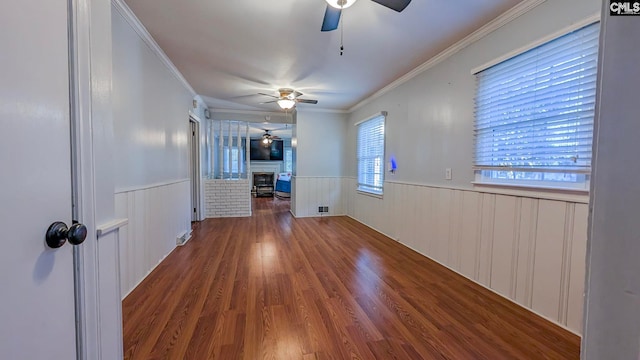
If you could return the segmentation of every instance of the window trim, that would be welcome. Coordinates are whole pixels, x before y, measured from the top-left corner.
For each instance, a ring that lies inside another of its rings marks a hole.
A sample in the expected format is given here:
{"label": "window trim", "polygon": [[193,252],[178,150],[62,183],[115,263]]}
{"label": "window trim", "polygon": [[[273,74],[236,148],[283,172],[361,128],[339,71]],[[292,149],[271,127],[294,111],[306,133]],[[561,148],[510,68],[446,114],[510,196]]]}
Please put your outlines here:
{"label": "window trim", "polygon": [[[542,180],[532,183],[528,181],[508,180],[501,181],[499,179],[487,178],[483,175],[483,171],[478,169],[474,166],[471,168],[474,173],[474,180],[470,183],[476,188],[484,187],[495,188],[501,187],[506,188],[512,188],[516,190],[539,190],[543,192],[549,191],[554,192],[583,193],[589,193],[590,189],[590,179],[591,171],[587,172],[582,171],[570,172],[576,174],[585,176],[585,180],[575,183],[566,183]],[[598,13],[572,24],[559,30],[492,60],[478,67],[471,69],[471,74],[475,76],[479,73],[492,67],[523,54],[533,49],[553,41],[575,31],[597,23],[601,21],[600,13]],[[529,172],[549,172],[549,170],[541,169],[533,169]],[[558,169],[557,173],[563,173],[567,171]],[[513,172],[519,169],[512,168]],[[474,96],[477,96],[477,88]]]}
{"label": "window trim", "polygon": [[[379,198],[383,198],[384,191],[385,175],[386,146],[386,122],[388,113],[385,111],[380,111],[357,122],[353,125],[356,127],[356,192],[360,194],[374,197]],[[382,178],[382,189],[378,192],[365,189],[362,189],[359,184],[359,169],[358,148],[359,126],[364,123],[372,120],[379,117],[383,117],[383,127],[384,131],[383,136],[382,163],[382,170],[381,174]]]}

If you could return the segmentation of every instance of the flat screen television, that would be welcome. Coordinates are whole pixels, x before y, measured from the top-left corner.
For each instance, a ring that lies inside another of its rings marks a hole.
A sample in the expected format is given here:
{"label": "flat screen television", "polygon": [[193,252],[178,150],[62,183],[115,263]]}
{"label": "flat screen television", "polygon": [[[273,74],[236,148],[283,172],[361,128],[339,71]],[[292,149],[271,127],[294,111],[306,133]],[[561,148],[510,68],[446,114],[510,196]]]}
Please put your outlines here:
{"label": "flat screen television", "polygon": [[250,160],[275,161],[282,161],[284,153],[284,145],[282,140],[273,140],[271,144],[264,145],[261,139],[250,139]]}

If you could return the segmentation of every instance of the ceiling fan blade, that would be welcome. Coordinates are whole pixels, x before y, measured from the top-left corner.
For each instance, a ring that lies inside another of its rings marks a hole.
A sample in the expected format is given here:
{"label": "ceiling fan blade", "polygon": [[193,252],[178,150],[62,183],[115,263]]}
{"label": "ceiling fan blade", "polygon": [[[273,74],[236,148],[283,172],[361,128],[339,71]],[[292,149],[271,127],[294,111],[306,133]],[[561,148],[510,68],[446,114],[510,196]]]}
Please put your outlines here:
{"label": "ceiling fan blade", "polygon": [[412,0],[371,0],[379,4],[396,11],[399,12],[403,11],[409,4]]}
{"label": "ceiling fan blade", "polygon": [[278,101],[279,100],[271,100],[273,101],[262,102],[259,104],[263,104],[274,103]]}
{"label": "ceiling fan blade", "polygon": [[270,94],[262,93],[258,93],[258,95],[261,95],[270,97],[278,99],[280,98],[277,96],[275,96]]}
{"label": "ceiling fan blade", "polygon": [[294,91],[293,96],[295,98],[297,98],[303,95],[304,94],[298,91]]}
{"label": "ceiling fan blade", "polygon": [[303,99],[296,99],[296,102],[301,103],[313,104],[317,104],[318,102],[317,100]]}
{"label": "ceiling fan blade", "polygon": [[322,25],[321,31],[325,32],[334,30],[338,27],[341,14],[341,10],[332,7],[327,5]]}

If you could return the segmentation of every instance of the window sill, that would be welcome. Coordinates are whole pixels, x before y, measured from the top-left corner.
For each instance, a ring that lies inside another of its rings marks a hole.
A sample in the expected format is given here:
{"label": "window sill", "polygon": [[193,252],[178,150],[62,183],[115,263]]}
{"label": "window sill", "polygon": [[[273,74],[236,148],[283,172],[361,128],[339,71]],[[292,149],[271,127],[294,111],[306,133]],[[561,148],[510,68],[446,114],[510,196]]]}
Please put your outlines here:
{"label": "window sill", "polygon": [[379,199],[383,199],[383,194],[378,194],[364,191],[360,190],[356,190],[357,194],[371,197]]}
{"label": "window sill", "polygon": [[534,198],[582,203],[589,203],[590,198],[588,190],[580,189],[566,189],[532,185],[498,183],[482,182],[474,181],[472,183],[475,191],[490,193],[505,195],[530,197]]}

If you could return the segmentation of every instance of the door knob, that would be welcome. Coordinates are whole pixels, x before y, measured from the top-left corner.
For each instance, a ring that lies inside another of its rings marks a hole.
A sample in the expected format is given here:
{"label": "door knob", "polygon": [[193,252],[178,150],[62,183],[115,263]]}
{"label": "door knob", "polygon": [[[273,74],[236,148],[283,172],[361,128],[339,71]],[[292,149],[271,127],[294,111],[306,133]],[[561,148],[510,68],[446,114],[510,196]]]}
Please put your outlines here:
{"label": "door knob", "polygon": [[86,239],[87,233],[87,229],[85,225],[78,223],[74,223],[69,229],[64,222],[55,222],[51,224],[46,233],[46,242],[49,247],[54,248],[58,248],[64,245],[67,240],[73,245],[79,245]]}

